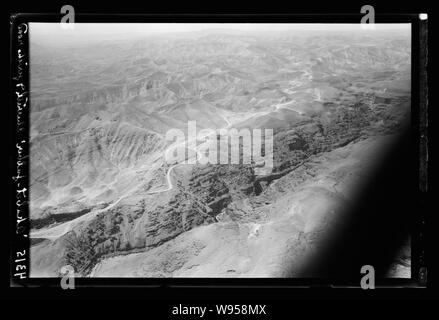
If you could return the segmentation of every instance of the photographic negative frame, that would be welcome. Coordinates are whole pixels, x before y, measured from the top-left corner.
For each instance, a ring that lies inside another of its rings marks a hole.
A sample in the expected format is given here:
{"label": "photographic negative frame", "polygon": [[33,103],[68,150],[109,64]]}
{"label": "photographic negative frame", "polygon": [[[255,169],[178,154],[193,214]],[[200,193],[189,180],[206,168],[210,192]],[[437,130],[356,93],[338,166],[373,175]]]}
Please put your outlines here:
{"label": "photographic negative frame", "polygon": [[[30,277],[30,249],[32,242],[30,238],[29,193],[31,189],[29,178],[30,166],[30,109],[32,105],[30,74],[32,63],[30,59],[29,24],[43,22],[60,23],[63,14],[18,14],[11,17],[11,55],[10,110],[10,132],[12,159],[12,186],[10,194],[11,282],[13,286],[41,286],[60,287],[60,278]],[[427,136],[428,92],[426,68],[427,20],[421,20],[419,14],[396,15],[376,13],[375,23],[410,23],[411,35],[411,129],[410,135],[413,158],[413,188],[411,192],[417,195],[412,197],[411,212],[406,218],[411,221],[411,270],[409,278],[381,278],[376,280],[376,287],[422,287],[426,285],[425,236],[426,215],[424,206],[428,186]],[[165,286],[178,287],[284,287],[303,288],[319,286],[340,287],[360,287],[361,273],[358,269],[358,278],[346,277],[303,277],[256,278],[184,277],[151,277],[129,278],[121,277],[101,278],[83,277],[75,278],[75,287],[150,287],[157,288]],[[326,24],[343,24],[360,23],[363,14],[343,15],[117,15],[98,15],[76,14],[74,24],[91,23],[217,23],[283,24],[287,23]]]}

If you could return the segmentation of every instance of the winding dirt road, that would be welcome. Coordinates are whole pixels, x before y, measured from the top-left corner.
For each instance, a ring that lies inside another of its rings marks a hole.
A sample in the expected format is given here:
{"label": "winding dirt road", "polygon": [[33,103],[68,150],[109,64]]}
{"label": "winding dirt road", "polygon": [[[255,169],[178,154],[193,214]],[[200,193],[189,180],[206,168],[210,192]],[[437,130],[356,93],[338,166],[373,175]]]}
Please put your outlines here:
{"label": "winding dirt road", "polygon": [[[92,218],[98,214],[107,211],[114,207],[123,199],[129,195],[121,197],[113,203],[105,208],[93,211],[77,218],[51,228],[34,231],[30,233],[30,238],[43,238],[53,240],[55,240],[67,233],[80,223]],[[156,194],[166,192],[172,190],[174,187],[171,176],[172,170],[177,166],[185,163],[187,159],[184,159],[184,161],[173,165],[169,168],[166,175],[168,187],[162,190],[152,191],[147,192],[147,194]],[[166,153],[174,150],[179,147],[184,146],[190,142],[193,142],[193,139],[169,146],[162,154],[166,159]],[[228,119],[224,118],[225,122],[229,125],[225,127],[218,130],[231,128],[232,124]],[[291,101],[286,103],[275,105],[276,111],[284,105],[291,103]],[[197,136],[194,141],[203,139],[210,135],[210,133],[203,136]],[[197,149],[196,146],[194,150],[199,158],[204,157]],[[273,111],[269,111],[264,114],[268,114]]]}
{"label": "winding dirt road", "polygon": [[[169,191],[173,189],[174,187],[172,183],[171,174],[172,170],[177,166],[185,163],[188,159],[184,159],[184,162],[175,164],[168,169],[167,174],[167,182],[168,186],[166,189],[148,192],[147,194],[155,194]],[[207,134],[202,136],[198,136],[194,139],[191,139],[178,144],[169,146],[163,153],[163,156],[165,156],[165,159],[167,153],[172,151],[179,147],[184,146],[190,142],[203,139],[210,135],[211,134]],[[231,127],[232,124],[228,119],[224,118],[225,121],[228,125],[225,127],[217,130],[227,129]],[[204,157],[204,155],[200,153],[197,149],[197,147],[194,148],[196,149],[188,149],[195,151],[199,159]]]}

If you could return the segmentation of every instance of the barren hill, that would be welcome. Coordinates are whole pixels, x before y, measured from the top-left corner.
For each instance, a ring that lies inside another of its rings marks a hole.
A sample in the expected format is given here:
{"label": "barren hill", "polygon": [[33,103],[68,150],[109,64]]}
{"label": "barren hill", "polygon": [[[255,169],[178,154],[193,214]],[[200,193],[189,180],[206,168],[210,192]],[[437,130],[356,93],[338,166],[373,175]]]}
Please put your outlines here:
{"label": "barren hill", "polygon": [[[407,122],[410,115],[410,41],[405,34],[373,37],[359,34],[302,35],[221,33],[217,32],[188,37],[167,36],[118,42],[99,42],[90,46],[49,49],[39,44],[31,44],[31,109],[31,190],[32,248],[31,271],[33,276],[57,276],[61,265],[71,264],[81,276],[132,277],[188,276],[201,277],[266,277],[286,275],[285,266],[295,260],[297,268],[321,247],[325,235],[334,227],[356,189],[374,167],[386,147]],[[263,175],[256,174],[256,164],[212,165],[167,164],[164,155],[173,145],[164,136],[169,129],[186,130],[188,121],[196,121],[198,129],[243,128],[274,129],[273,170]]]}

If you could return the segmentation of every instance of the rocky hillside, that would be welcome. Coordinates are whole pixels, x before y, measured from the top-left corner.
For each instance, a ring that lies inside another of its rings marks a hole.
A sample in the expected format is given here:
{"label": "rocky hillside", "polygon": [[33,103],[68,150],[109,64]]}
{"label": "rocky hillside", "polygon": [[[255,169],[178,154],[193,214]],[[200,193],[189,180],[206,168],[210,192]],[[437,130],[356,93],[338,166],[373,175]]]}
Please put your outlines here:
{"label": "rocky hillside", "polygon": [[[200,34],[186,38],[167,36],[124,44],[101,42],[90,48],[53,49],[52,55],[37,45],[31,46],[32,62],[31,164],[32,274],[36,276],[57,276],[61,265],[71,264],[81,276],[225,276],[286,276],[284,266],[294,260],[298,267],[320,247],[327,232],[334,227],[361,179],[365,178],[392,139],[410,120],[410,43],[404,35],[373,38],[341,34],[322,38],[318,35],[289,36]],[[165,163],[164,153],[171,144],[164,139],[166,131],[173,128],[186,130],[187,121],[197,120],[198,128],[266,128],[274,131],[273,169],[262,176],[255,173],[255,164],[217,165],[172,165]]]}

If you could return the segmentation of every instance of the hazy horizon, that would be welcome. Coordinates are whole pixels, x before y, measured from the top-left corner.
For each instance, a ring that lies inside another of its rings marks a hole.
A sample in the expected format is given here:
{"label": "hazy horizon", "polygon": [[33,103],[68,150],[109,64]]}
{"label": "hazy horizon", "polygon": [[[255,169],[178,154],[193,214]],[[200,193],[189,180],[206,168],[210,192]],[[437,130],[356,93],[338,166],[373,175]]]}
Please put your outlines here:
{"label": "hazy horizon", "polygon": [[370,33],[381,32],[410,32],[410,24],[378,24],[374,24],[374,29],[364,29],[362,24],[341,24],[329,23],[325,24],[275,23],[75,23],[74,29],[63,29],[60,23],[30,23],[30,38],[32,42],[47,45],[57,45],[86,43],[92,41],[117,40],[136,38],[142,36],[174,35],[215,32],[235,33],[240,34],[244,33],[251,34],[257,33],[261,34],[269,32],[283,33],[284,32],[298,32],[298,35],[305,31],[336,32],[366,32]]}

